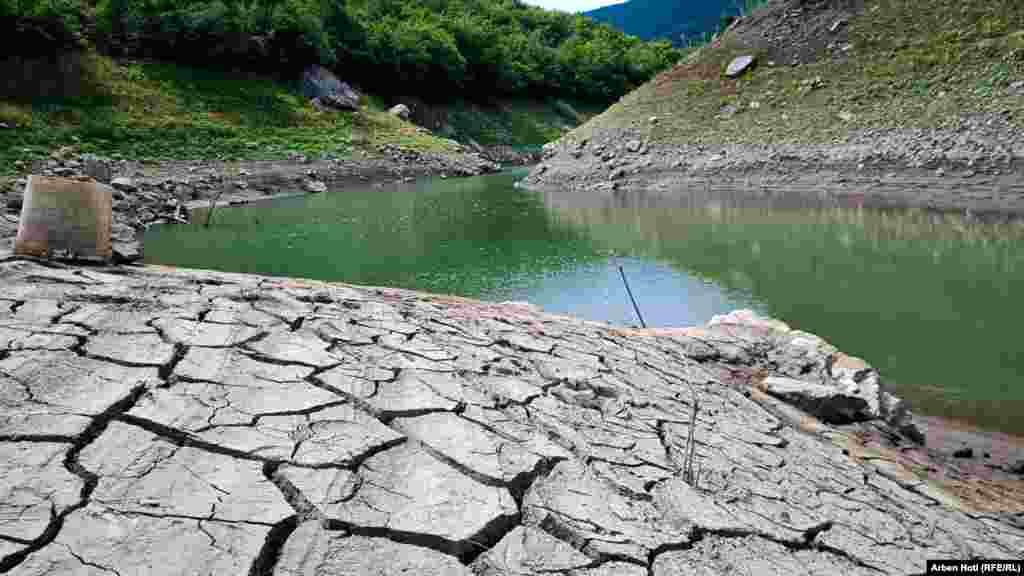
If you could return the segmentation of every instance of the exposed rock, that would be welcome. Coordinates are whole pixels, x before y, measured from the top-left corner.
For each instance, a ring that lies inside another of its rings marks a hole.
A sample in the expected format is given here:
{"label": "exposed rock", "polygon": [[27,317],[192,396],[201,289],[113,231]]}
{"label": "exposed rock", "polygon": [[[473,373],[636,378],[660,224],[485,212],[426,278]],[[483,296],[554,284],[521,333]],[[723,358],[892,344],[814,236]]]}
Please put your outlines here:
{"label": "exposed rock", "polygon": [[726,76],[733,78],[740,76],[754,64],[756,58],[752,55],[741,55],[743,56],[738,56],[731,60],[725,72]]}
{"label": "exposed rock", "polygon": [[842,424],[873,419],[864,398],[849,394],[834,387],[790,378],[770,377],[762,381],[762,385],[767,392],[797,406],[827,423]]}
{"label": "exposed rock", "polygon": [[974,457],[973,449],[969,447],[964,447],[966,448],[959,449],[953,452],[953,458],[965,458],[969,459]]}
{"label": "exposed rock", "polygon": [[88,154],[82,156],[83,168],[83,172],[88,176],[93,178],[102,183],[111,183],[113,175],[113,163],[109,160],[94,155]]}
{"label": "exposed rock", "polygon": [[[706,326],[682,329],[630,330],[547,315],[532,306],[489,304],[401,290],[162,268],[49,268],[28,260],[0,261],[0,547],[0,567],[9,574],[29,574],[386,574],[634,576],[688,573],[921,573],[929,557],[1012,557],[1024,548],[1024,530],[1014,522],[1024,498],[1002,497],[997,508],[961,490],[962,484],[917,475],[928,460],[887,426],[906,406],[884,391],[873,368],[841,353],[822,339],[744,310],[716,318]],[[860,429],[826,424],[753,386],[762,376],[769,384],[842,396],[857,418],[874,418]],[[868,425],[883,431],[897,449],[863,445]]]}
{"label": "exposed rock", "polygon": [[313,193],[323,193],[327,191],[327,187],[326,184],[320,181],[312,180],[308,180],[304,182],[303,187],[306,192]]}
{"label": "exposed rock", "polygon": [[304,70],[302,76],[302,87],[304,96],[322,106],[342,110],[359,110],[359,95],[347,84],[339,80],[332,72],[318,65],[311,65]]}
{"label": "exposed rock", "polygon": [[132,178],[121,176],[123,177],[117,177],[110,181],[110,185],[116,189],[125,192],[134,192],[138,189]]}
{"label": "exposed rock", "polygon": [[404,104],[400,103],[390,108],[387,112],[398,117],[404,120],[408,120],[411,114],[410,108]]}

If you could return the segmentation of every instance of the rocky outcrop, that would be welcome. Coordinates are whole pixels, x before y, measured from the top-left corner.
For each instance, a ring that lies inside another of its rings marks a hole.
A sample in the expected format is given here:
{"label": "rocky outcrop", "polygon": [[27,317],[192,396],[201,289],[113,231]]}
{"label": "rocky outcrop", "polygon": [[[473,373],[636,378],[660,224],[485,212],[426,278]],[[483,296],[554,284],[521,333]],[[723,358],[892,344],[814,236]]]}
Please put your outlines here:
{"label": "rocky outcrop", "polygon": [[389,109],[388,112],[398,117],[403,120],[409,120],[411,114],[411,110],[405,104],[399,103]]}
{"label": "rocky outcrop", "polygon": [[[869,207],[912,207],[1024,216],[1024,138],[1001,115],[980,114],[963,119],[952,129],[872,129],[852,132],[845,141],[825,144],[698,142],[675,144],[657,142],[638,120],[629,125],[610,129],[589,127],[586,136],[579,130],[545,146],[542,160],[523,181],[526,187],[544,190],[577,190],[598,193],[634,189],[679,194],[694,188],[723,192],[750,191],[754,193],[827,198]],[[738,111],[732,103],[718,112],[723,118]],[[837,110],[837,122],[848,113]]]}
{"label": "rocky outcrop", "polygon": [[304,95],[312,101],[313,105],[320,109],[333,109],[349,111],[359,110],[359,95],[346,83],[341,81],[330,71],[318,65],[311,65],[304,70],[302,76],[302,90]]}
{"label": "rocky outcrop", "polygon": [[584,576],[707,573],[921,574],[927,558],[1014,557],[1024,546],[1021,499],[991,511],[914,472],[895,451],[867,450],[846,427],[822,422],[758,388],[772,377],[834,387],[865,403],[857,417],[873,417],[865,370],[812,336],[748,314],[734,314],[697,329],[631,330],[545,314],[529,306],[488,303],[400,290],[154,267],[77,268],[12,259],[0,262],[0,541],[0,573],[21,575],[66,574],[433,574],[493,576],[538,573]]}

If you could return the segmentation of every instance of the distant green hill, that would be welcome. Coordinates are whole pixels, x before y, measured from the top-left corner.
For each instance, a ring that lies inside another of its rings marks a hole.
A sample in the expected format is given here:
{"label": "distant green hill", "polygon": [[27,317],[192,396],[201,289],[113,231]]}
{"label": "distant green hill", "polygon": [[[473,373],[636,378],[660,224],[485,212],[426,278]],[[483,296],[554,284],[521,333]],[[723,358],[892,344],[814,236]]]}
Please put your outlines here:
{"label": "distant green hill", "polygon": [[736,16],[744,10],[745,2],[740,0],[630,0],[624,3],[608,6],[582,13],[585,15],[610,25],[628,34],[633,35],[645,40],[668,40],[678,46],[686,44],[689,40],[698,41],[720,29],[724,17]]}

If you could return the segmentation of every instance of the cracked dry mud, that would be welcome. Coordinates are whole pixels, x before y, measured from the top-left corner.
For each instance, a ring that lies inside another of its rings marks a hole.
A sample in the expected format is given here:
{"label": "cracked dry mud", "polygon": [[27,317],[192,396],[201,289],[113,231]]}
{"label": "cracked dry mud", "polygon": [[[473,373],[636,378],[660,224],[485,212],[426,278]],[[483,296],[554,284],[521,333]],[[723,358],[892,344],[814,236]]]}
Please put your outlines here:
{"label": "cracked dry mud", "polygon": [[[820,340],[771,321],[719,323],[689,330],[631,331],[541,313],[528,306],[490,304],[405,291],[164,268],[72,268],[8,259],[0,267],[0,573],[23,575],[245,574],[275,576],[366,574],[661,576],[673,574],[921,574],[926,558],[1019,557],[1024,547],[1020,510],[987,510],[916,474],[892,451],[859,449],[850,433],[800,413],[753,384],[770,376],[814,380],[847,360]],[[687,482],[687,445],[693,425],[695,481]]]}

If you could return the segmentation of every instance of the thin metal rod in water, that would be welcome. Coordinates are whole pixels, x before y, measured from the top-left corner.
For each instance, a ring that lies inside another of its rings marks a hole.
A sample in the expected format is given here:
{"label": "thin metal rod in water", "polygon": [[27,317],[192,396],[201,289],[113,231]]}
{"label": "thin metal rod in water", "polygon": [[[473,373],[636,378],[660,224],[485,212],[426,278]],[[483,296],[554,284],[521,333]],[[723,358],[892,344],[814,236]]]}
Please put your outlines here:
{"label": "thin metal rod in water", "polygon": [[637,303],[634,297],[624,273],[623,267],[620,264],[618,267],[624,284],[633,306],[643,328],[646,328],[646,325],[638,307]]}

